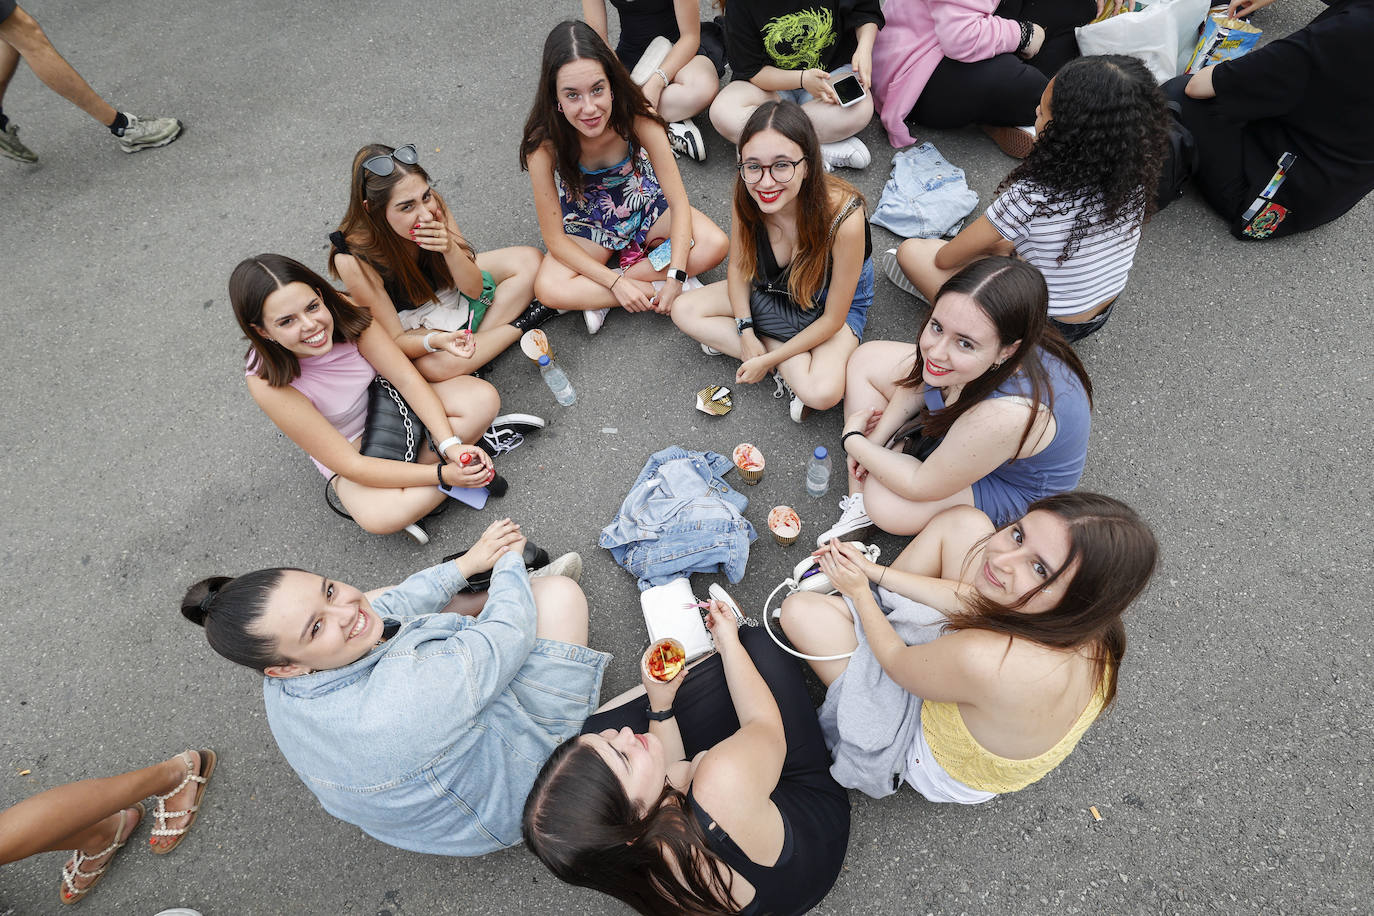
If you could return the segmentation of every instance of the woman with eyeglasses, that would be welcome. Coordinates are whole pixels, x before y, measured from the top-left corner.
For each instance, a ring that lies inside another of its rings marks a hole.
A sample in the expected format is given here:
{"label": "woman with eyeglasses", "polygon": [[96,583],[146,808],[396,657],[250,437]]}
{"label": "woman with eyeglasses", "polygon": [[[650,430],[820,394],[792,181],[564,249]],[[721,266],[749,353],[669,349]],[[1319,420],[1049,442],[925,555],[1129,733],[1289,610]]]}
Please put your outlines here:
{"label": "woman with eyeglasses", "polygon": [[672,314],[678,327],[700,343],[708,355],[724,354],[742,360],[735,381],[752,385],[772,372],[780,379],[779,392],[789,391],[791,419],[800,423],[811,409],[829,409],[844,397],[846,363],[860,343],[874,292],[872,244],[862,195],[852,185],[824,171],[816,131],[800,105],[785,101],[760,104],[746,123],[739,144],[739,178],[735,185],[728,279],[683,296]]}
{"label": "woman with eyeglasses", "polygon": [[[422,542],[428,539],[412,525],[448,499],[438,486],[471,487],[487,485],[504,493],[505,481],[495,474],[490,457],[473,443],[494,419],[501,402],[495,388],[486,381],[464,375],[431,385],[420,374],[381,323],[300,262],[277,254],[263,254],[240,261],[229,280],[229,294],[235,317],[249,345],[244,376],[254,401],[284,434],[304,450],[327,480],[326,488],[363,529],[380,535],[405,529]],[[360,450],[368,419],[370,385],[380,375],[408,405],[420,433],[428,432],[436,446],[432,449],[421,434],[411,461],[363,456]]]}
{"label": "woman with eyeglasses", "polygon": [[330,235],[329,271],[344,283],[353,302],[366,308],[431,383],[473,373],[518,340],[523,332],[558,314],[533,300],[534,278],[543,256],[537,249],[522,245],[478,253],[461,232],[449,207],[432,185],[413,144],[394,149],[379,143],[360,148],[353,161],[348,208],[337,230]]}
{"label": "woman with eyeglasses", "polygon": [[551,308],[583,311],[588,333],[597,333],[610,309],[668,314],[688,278],[719,265],[729,245],[723,232],[689,203],[662,118],[652,108],[604,40],[584,21],[565,21],[555,26],[545,43],[537,92],[525,126],[519,163],[530,175],[541,233],[548,252],[535,279],[535,294]]}

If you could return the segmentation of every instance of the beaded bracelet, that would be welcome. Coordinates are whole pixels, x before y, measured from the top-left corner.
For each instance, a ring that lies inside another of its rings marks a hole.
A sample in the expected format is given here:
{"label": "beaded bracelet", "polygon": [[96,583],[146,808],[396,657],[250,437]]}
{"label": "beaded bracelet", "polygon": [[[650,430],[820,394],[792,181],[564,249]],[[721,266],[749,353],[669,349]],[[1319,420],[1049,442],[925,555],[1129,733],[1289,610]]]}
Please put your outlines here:
{"label": "beaded bracelet", "polygon": [[1026,49],[1032,41],[1034,34],[1034,24],[1028,21],[1019,21],[1021,36],[1020,41],[1014,52],[1020,53]]}

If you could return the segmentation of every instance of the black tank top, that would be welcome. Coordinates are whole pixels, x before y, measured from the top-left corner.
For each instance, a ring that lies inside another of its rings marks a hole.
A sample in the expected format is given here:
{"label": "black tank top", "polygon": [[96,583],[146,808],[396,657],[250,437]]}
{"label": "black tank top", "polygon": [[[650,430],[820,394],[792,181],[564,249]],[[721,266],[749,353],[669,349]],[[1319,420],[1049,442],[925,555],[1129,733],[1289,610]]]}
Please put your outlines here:
{"label": "black tank top", "polygon": [[620,18],[620,33],[616,50],[617,56],[628,69],[633,68],[649,44],[656,36],[662,35],[675,43],[680,37],[673,0],[609,0],[617,10]]}
{"label": "black tank top", "polygon": [[[756,260],[757,282],[761,285],[777,291],[786,291],[788,286],[791,262],[785,267],[779,267],[771,244],[768,239],[766,231],[760,231],[756,239]],[[864,222],[865,245],[864,256],[865,262],[872,256],[871,226],[865,217]]]}
{"label": "black tank top", "polygon": [[[338,253],[351,255],[366,263],[376,271],[381,279],[385,290],[398,314],[420,307],[411,301],[404,289],[389,272],[353,253],[350,249],[342,232],[336,231],[329,234],[329,240]],[[438,289],[438,282],[430,274],[422,262],[420,268],[423,275],[433,289]]]}

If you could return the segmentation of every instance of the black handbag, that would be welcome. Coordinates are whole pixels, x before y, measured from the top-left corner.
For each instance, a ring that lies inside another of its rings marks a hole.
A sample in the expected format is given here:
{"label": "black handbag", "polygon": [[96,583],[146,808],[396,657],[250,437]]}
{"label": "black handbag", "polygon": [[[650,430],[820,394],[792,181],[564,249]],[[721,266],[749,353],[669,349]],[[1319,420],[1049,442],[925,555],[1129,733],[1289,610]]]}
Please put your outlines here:
{"label": "black handbag", "polygon": [[373,379],[368,390],[368,412],[359,452],[367,457],[409,462],[416,462],[421,442],[421,436],[427,434],[423,426],[399,392],[384,378],[379,375]]}
{"label": "black handbag", "polygon": [[[756,277],[750,290],[750,307],[755,333],[785,342],[804,330],[825,312],[822,294],[828,290],[829,264],[822,290],[809,309],[801,309],[794,303],[787,285],[791,264],[774,280]],[[827,244],[831,243],[841,222],[860,205],[858,197],[851,197],[832,222],[828,235]]]}

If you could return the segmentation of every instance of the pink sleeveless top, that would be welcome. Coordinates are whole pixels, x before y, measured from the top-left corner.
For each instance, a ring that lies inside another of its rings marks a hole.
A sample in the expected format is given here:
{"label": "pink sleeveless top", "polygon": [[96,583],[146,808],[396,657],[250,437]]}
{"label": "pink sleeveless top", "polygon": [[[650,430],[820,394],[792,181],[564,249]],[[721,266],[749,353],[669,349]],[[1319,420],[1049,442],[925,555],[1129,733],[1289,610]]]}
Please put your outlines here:
{"label": "pink sleeveless top", "polygon": [[[304,395],[341,435],[351,441],[362,435],[367,415],[367,389],[377,372],[353,343],[337,342],[324,356],[299,358],[301,374],[289,384]],[[332,477],[334,472],[312,457],[312,461],[324,476]],[[245,369],[245,375],[256,375],[251,370]]]}

